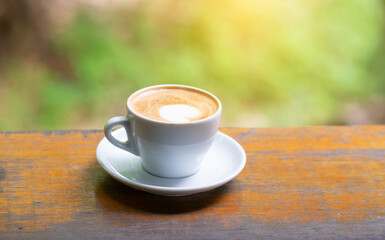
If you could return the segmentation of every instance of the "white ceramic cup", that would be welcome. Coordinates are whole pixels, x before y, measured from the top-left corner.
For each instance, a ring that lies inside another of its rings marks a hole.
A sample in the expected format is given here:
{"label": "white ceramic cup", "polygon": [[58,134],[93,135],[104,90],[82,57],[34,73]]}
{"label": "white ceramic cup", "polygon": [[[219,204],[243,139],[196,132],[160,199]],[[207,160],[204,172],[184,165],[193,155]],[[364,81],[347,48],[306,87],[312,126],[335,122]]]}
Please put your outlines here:
{"label": "white ceramic cup", "polygon": [[[159,177],[170,178],[177,178],[186,177],[195,174],[200,168],[202,161],[212,144],[218,130],[222,107],[219,99],[212,94],[204,90],[193,87],[182,85],[158,85],[145,88],[137,91],[130,96],[127,101],[127,116],[115,117],[108,120],[104,128],[106,138],[114,145],[133,154],[141,157],[142,167],[148,172]],[[212,115],[204,119],[199,120],[186,123],[176,123],[154,120],[137,114],[130,105],[130,101],[131,97],[152,88],[166,87],[175,86],[182,88],[191,89],[209,94],[218,104],[218,110]],[[123,127],[127,134],[128,141],[122,141],[116,138],[112,134],[112,129],[119,125]]]}

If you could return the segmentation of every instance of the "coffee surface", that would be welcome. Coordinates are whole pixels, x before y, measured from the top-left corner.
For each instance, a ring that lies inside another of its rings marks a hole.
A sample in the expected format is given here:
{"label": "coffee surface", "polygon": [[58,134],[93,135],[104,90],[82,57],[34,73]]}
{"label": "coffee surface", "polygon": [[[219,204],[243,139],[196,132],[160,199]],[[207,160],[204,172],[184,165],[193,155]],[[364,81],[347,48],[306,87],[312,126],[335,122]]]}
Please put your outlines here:
{"label": "coffee surface", "polygon": [[158,88],[154,88],[138,93],[131,98],[130,103],[131,108],[138,114],[148,118],[161,121],[182,123],[200,120],[208,117],[214,114],[218,109],[218,104],[216,100],[207,93],[192,89],[179,87],[160,87]]}

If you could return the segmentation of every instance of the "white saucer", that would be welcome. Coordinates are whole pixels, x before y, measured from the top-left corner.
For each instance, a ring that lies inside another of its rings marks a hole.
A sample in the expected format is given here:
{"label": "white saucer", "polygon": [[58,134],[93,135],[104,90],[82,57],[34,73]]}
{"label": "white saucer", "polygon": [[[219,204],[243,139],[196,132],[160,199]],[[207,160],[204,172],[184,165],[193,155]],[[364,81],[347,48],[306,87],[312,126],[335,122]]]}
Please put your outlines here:
{"label": "white saucer", "polygon": [[[220,186],[228,182],[238,175],[244,167],[246,162],[246,155],[244,149],[235,140],[223,133],[218,132],[212,146],[203,162],[200,170],[195,174],[185,178],[171,179],[158,177],[150,174],[143,170],[141,166],[141,159],[113,145],[105,138],[102,139],[97,148],[96,153],[97,160],[104,170],[114,178],[124,184],[136,189],[158,195],[173,196],[183,196],[211,190]],[[113,132],[119,138],[125,136],[124,129],[119,129]]]}

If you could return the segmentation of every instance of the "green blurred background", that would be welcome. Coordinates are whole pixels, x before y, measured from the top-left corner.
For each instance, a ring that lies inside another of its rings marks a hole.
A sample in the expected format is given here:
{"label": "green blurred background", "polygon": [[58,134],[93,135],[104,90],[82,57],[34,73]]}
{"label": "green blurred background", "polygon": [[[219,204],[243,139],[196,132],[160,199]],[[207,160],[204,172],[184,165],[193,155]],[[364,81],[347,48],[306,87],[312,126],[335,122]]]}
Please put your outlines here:
{"label": "green blurred background", "polygon": [[149,85],[171,83],[191,85],[208,90],[218,96],[222,102],[224,110],[221,125],[229,127],[269,127],[346,124],[385,124],[385,2],[378,0],[320,0],[314,1],[296,0],[284,1],[208,0],[204,1],[148,0],[122,0],[118,1],[96,0],[3,0],[0,4],[0,131],[18,130],[101,129],[110,117],[125,114],[125,101],[133,91]]}

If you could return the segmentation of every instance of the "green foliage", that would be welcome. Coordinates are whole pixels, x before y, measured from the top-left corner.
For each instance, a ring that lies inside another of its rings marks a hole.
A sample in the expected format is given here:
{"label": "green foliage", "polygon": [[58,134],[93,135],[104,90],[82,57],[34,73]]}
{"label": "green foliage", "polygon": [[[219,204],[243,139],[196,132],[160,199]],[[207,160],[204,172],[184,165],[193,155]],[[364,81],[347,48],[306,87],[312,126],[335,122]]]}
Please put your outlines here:
{"label": "green foliage", "polygon": [[[101,17],[99,12],[82,9],[72,23],[55,36],[54,44],[58,52],[68,58],[73,68],[73,77],[69,79],[58,76],[42,64],[33,63],[33,70],[26,72],[23,65],[13,64],[7,74],[8,78],[25,83],[27,78],[32,81],[20,89],[16,83],[8,86],[11,92],[4,100],[12,105],[7,113],[14,123],[6,124],[1,120],[2,128],[70,128],[80,126],[100,128],[109,117],[119,114],[125,114],[124,101],[134,90],[154,84],[172,83],[192,85],[211,91],[222,100],[224,107],[224,126],[237,125],[241,120],[249,126],[284,126],[334,123],[339,121],[339,112],[343,104],[352,101],[363,101],[374,94],[382,94],[385,74],[381,64],[385,62],[380,44],[383,39],[384,18],[383,2],[373,0],[313,1],[235,1],[225,0],[221,1],[141,1],[136,5],[103,12]],[[29,120],[20,120],[25,113],[29,113]],[[32,104],[29,100],[34,98],[37,102]]]}

